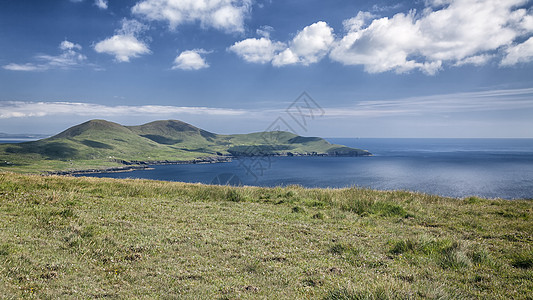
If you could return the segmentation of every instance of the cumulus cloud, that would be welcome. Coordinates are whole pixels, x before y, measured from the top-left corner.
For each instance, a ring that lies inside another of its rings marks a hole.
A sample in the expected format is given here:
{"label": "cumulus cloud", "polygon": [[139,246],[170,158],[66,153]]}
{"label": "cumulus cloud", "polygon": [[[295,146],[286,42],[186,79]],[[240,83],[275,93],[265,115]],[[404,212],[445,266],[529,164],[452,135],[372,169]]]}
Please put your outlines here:
{"label": "cumulus cloud", "polygon": [[282,66],[286,65],[295,64],[299,62],[299,58],[290,48],[286,48],[281,52],[276,55],[272,60],[272,64],[275,66]]}
{"label": "cumulus cloud", "polygon": [[343,27],[344,27],[346,31],[350,32],[351,31],[357,31],[361,29],[368,21],[378,16],[369,12],[365,12],[361,11],[354,17],[349,19],[344,20],[343,23]]}
{"label": "cumulus cloud", "polygon": [[152,52],[144,41],[139,40],[138,35],[149,28],[147,26],[135,20],[122,19],[122,27],[116,31],[116,34],[111,37],[101,41],[94,45],[94,50],[99,53],[106,53],[115,56],[116,61],[121,62],[129,62],[131,58],[135,58],[145,54],[149,54]]}
{"label": "cumulus cloud", "polygon": [[69,41],[65,40],[60,44],[59,48],[64,51],[76,50],[80,50],[82,49],[81,45],[73,43]]}
{"label": "cumulus cloud", "polygon": [[94,4],[99,8],[103,10],[106,10],[108,7],[108,1],[106,0],[95,0]]}
{"label": "cumulus cloud", "polygon": [[209,27],[228,32],[244,32],[244,20],[249,14],[251,8],[252,0],[143,0],[135,5],[132,9],[133,13],[152,21],[159,21],[168,22],[170,28],[174,29],[180,24],[198,22],[204,27]]}
{"label": "cumulus cloud", "polygon": [[298,64],[307,65],[315,63],[324,57],[328,52],[334,40],[333,29],[325,22],[320,21],[306,27],[295,36],[288,44],[270,39],[269,34],[265,34],[263,30],[257,32],[264,36],[258,39],[252,38],[247,39],[237,42],[228,49],[247,61],[254,63],[266,63],[270,62],[275,66],[282,66],[292,64]]}
{"label": "cumulus cloud", "polygon": [[[290,43],[288,50],[293,54],[296,59],[287,63],[300,63],[304,65],[308,65],[316,62],[326,55],[330,47],[334,40],[333,29],[325,22],[320,21],[304,28],[303,30],[298,33]],[[283,65],[283,60],[281,61],[274,59],[273,63],[276,65]]]}
{"label": "cumulus cloud", "polygon": [[529,14],[524,16],[520,25],[526,32],[530,32],[533,31],[533,15]]}
{"label": "cumulus cloud", "polygon": [[278,52],[286,48],[286,46],[284,43],[271,41],[268,37],[264,37],[257,39],[251,38],[240,41],[231,46],[228,50],[233,52],[248,62],[255,63],[259,63],[263,64],[271,61],[276,56]]}
{"label": "cumulus cloud", "polygon": [[489,61],[495,57],[495,55],[481,54],[483,55],[478,55],[465,58],[456,62],[454,66],[472,65],[476,66],[480,66],[484,65]]}
{"label": "cumulus cloud", "polygon": [[66,40],[60,43],[59,48],[61,52],[59,55],[50,55],[42,54],[35,56],[36,62],[20,64],[15,63],[11,63],[3,66],[4,69],[15,71],[42,71],[50,69],[70,69],[82,65],[87,58],[87,57],[79,52],[82,50],[82,46]]}
{"label": "cumulus cloud", "polygon": [[501,63],[502,66],[508,66],[523,62],[528,62],[533,61],[533,37],[531,37],[523,43],[516,45],[510,47],[505,50],[506,54]]}
{"label": "cumulus cloud", "polygon": [[[530,35],[533,30],[533,22],[526,10],[518,7],[527,3],[527,0],[511,0],[507,1],[491,0],[427,0],[425,9],[421,12],[398,13],[393,16],[373,19],[368,26],[364,26],[370,19],[368,13],[361,13],[353,19],[344,22],[346,34],[341,40],[337,41],[330,54],[331,59],[346,65],[361,65],[370,73],[390,71],[401,73],[417,69],[429,74],[434,74],[445,64],[459,65],[468,64],[480,65],[489,61],[494,52],[514,44],[516,39],[525,35]],[[530,55],[513,61],[512,46],[508,50],[509,59],[504,63],[531,61]],[[524,44],[523,49],[528,47]]]}
{"label": "cumulus cloud", "polygon": [[269,31],[261,29],[257,31],[261,38],[250,38],[236,43],[228,49],[248,62],[259,63],[272,63],[275,67],[294,64],[308,65],[319,61],[328,54],[331,60],[347,65],[361,65],[368,73],[377,73],[391,71],[402,73],[418,70],[430,75],[434,74],[446,66],[484,65],[494,60],[501,60],[500,65],[506,66],[533,61],[532,47],[533,17],[530,10],[522,8],[529,0],[425,0],[426,8],[419,12],[412,10],[407,13],[397,13],[390,17],[380,17],[370,12],[360,12],[354,17],[343,21],[345,34],[336,39],[332,29],[326,22],[317,22],[298,32],[292,40],[285,43],[271,40]]}
{"label": "cumulus cloud", "polygon": [[374,20],[366,29],[356,29],[360,26],[347,27],[349,33],[339,41],[330,54],[330,58],[346,65],[364,65],[367,72],[374,73],[395,70],[400,73],[416,68],[420,68],[428,73],[434,73],[441,65],[440,61],[426,63],[408,59],[412,52],[419,48],[422,41],[418,36],[419,29],[412,23],[413,13],[407,15],[403,14],[398,14],[391,18],[383,18]]}
{"label": "cumulus cloud", "polygon": [[184,51],[177,56],[174,61],[174,65],[173,65],[172,69],[193,70],[197,70],[209,67],[209,65],[201,55],[202,54],[210,53],[203,49],[195,49],[191,50]]}
{"label": "cumulus cloud", "polygon": [[[319,61],[328,54],[331,60],[347,65],[361,65],[368,73],[377,73],[391,71],[402,73],[418,70],[430,75],[434,74],[446,66],[484,65],[494,60],[500,60],[500,66],[506,66],[533,61],[532,49],[533,19],[532,10],[523,8],[529,0],[426,0],[424,9],[420,11],[412,10],[406,13],[397,13],[389,17],[380,17],[370,12],[360,12],[354,17],[343,21],[345,34],[336,39],[332,29],[326,22],[317,22],[298,32],[292,40],[285,43],[270,40],[270,32],[260,29],[256,31],[261,38],[249,38],[234,44],[228,49],[248,62],[259,63],[271,63],[276,66],[295,64],[308,65]],[[374,7],[374,12],[380,12],[399,8],[400,6],[383,8]]]}
{"label": "cumulus cloud", "polygon": [[99,104],[70,102],[34,102],[12,101],[4,101],[0,103],[0,119],[18,118],[27,117],[39,117],[59,115],[68,115],[108,117],[113,116],[166,116],[178,114],[211,115],[224,115],[233,116],[246,114],[247,112],[243,110],[234,109],[203,107],[189,107],[167,106],[150,105],[136,106],[111,106]]}
{"label": "cumulus cloud", "polygon": [[115,56],[115,59],[119,62],[129,62],[131,58],[139,57],[141,55],[150,53],[148,46],[143,42],[139,41],[135,36],[127,35],[115,35],[97,43],[94,48],[96,52],[101,53],[106,53]]}

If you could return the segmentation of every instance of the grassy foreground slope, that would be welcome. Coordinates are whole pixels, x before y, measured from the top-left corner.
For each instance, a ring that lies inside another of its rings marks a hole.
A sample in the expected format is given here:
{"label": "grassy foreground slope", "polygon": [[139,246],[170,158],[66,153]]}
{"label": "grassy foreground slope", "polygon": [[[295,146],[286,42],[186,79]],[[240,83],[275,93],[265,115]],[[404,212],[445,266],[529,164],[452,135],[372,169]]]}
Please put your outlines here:
{"label": "grassy foreground slope", "polygon": [[315,154],[352,156],[369,155],[368,151],[331,144],[322,138],[312,137],[303,137],[287,132],[258,133],[234,135],[221,135],[209,132],[183,122],[174,120],[157,121],[137,126],[126,126],[103,120],[91,120],[68,129],[52,137],[32,142],[16,144],[0,144],[0,171],[10,171],[28,173],[39,173],[49,171],[63,171],[106,168],[122,166],[124,162],[139,161],[186,161],[214,156],[287,155],[302,155]]}
{"label": "grassy foreground slope", "polygon": [[0,295],[5,298],[152,298],[217,299],[394,299],[417,298],[443,299],[452,298],[531,299],[533,287],[533,201],[488,200],[476,198],[452,199],[400,191],[381,192],[354,188],[334,190],[328,189],[233,187],[151,181],[24,175],[0,172]]}

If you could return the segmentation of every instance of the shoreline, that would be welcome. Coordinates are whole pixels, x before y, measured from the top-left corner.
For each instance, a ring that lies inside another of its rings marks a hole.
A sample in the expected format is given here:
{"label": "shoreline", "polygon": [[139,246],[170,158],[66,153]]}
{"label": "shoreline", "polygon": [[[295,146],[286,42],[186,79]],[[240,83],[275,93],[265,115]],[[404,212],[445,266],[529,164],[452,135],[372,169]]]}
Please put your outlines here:
{"label": "shoreline", "polygon": [[155,169],[149,166],[166,165],[193,164],[199,164],[220,163],[231,162],[233,157],[223,156],[217,156],[215,157],[199,158],[191,160],[181,161],[162,160],[150,161],[115,161],[123,164],[124,166],[113,167],[102,169],[91,169],[77,170],[55,171],[45,172],[43,175],[47,176],[54,175],[66,176],[73,175],[96,174],[103,173],[116,173],[129,172],[139,170],[151,170]]}
{"label": "shoreline", "polygon": [[288,152],[288,153],[265,155],[251,155],[245,156],[221,155],[182,161],[163,160],[145,161],[131,160],[133,161],[119,160],[114,161],[123,165],[123,166],[112,167],[101,169],[88,169],[76,170],[54,171],[44,172],[44,175],[58,175],[62,176],[91,174],[108,173],[116,173],[129,172],[139,170],[152,170],[155,169],[149,166],[168,165],[191,164],[201,164],[224,163],[231,162],[235,159],[243,158],[266,157],[363,157],[374,156],[370,153],[366,155],[343,155],[323,153],[294,153]]}

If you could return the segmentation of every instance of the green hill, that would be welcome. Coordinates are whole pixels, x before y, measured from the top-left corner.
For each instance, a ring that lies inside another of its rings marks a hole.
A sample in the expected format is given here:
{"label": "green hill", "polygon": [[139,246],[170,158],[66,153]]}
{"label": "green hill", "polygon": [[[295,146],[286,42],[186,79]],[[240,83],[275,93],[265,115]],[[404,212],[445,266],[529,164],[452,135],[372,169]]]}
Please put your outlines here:
{"label": "green hill", "polygon": [[203,130],[187,123],[175,120],[157,121],[137,126],[126,126],[103,120],[91,120],[68,129],[52,137],[36,141],[16,144],[0,144],[0,171],[11,171],[36,173],[43,172],[65,170],[99,169],[119,166],[133,162],[187,161],[217,156],[227,157],[236,156],[257,156],[274,155],[287,156],[310,155],[339,156],[361,156],[370,155],[368,151],[331,144],[322,138],[314,137],[304,137],[288,132],[265,132],[231,135],[220,135]]}

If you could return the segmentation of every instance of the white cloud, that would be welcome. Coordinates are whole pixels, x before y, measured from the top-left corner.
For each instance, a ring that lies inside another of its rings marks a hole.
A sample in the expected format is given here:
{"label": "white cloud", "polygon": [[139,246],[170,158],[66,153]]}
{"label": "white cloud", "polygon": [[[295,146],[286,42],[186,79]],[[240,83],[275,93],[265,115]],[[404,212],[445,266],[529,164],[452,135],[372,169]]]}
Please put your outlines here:
{"label": "white cloud", "polygon": [[198,22],[204,27],[211,27],[228,32],[244,32],[244,20],[249,14],[251,7],[252,0],[143,0],[135,5],[132,9],[133,14],[142,16],[151,21],[161,21],[168,22],[171,29],[175,29],[179,25],[186,23]]}
{"label": "white cloud", "polygon": [[117,30],[115,35],[102,41],[101,41],[94,45],[94,50],[99,53],[106,53],[115,56],[115,59],[119,62],[129,62],[130,58],[135,58],[145,54],[150,54],[151,52],[146,43],[138,39],[137,35],[138,35],[149,28],[147,26],[135,20],[131,20],[123,19],[121,29]]}
{"label": "white cloud", "polygon": [[427,7],[420,13],[412,11],[407,14],[399,13],[391,17],[375,18],[366,28],[361,25],[368,16],[359,14],[353,19],[345,21],[346,35],[335,46],[330,54],[330,58],[346,65],[362,65],[370,73],[393,71],[400,73],[418,69],[429,74],[434,74],[445,64],[460,65],[469,63],[480,65],[486,63],[495,51],[513,44],[518,37],[529,34],[533,31],[530,19],[525,10],[516,8],[528,2],[525,0],[434,0],[426,2]]}
{"label": "white cloud", "polygon": [[520,24],[522,28],[526,31],[530,32],[533,31],[533,15],[527,15],[525,16],[524,16],[521,23]]}
{"label": "white cloud", "polygon": [[433,60],[459,60],[481,52],[493,50],[510,43],[517,37],[518,33],[516,29],[510,26],[509,22],[513,22],[513,7],[527,2],[523,0],[509,0],[505,1],[497,0],[482,1],[476,0],[450,2],[449,6],[441,10],[428,13],[416,22],[421,33],[421,37],[427,42],[420,49],[422,54]]}
{"label": "white cloud", "polygon": [[387,6],[386,5],[382,6],[375,4],[373,5],[372,10],[372,11],[379,12],[394,10],[398,9],[403,5],[399,3],[398,4]]}
{"label": "white cloud", "polygon": [[254,63],[259,63],[263,64],[271,61],[275,57],[278,52],[286,47],[286,45],[280,42],[272,42],[268,37],[264,37],[257,39],[251,38],[240,41],[231,46],[228,50],[235,53],[246,61]]}
{"label": "white cloud", "polygon": [[172,69],[193,70],[197,70],[210,67],[209,65],[201,55],[209,52],[202,49],[196,49],[184,51],[177,56],[174,61],[174,65],[173,65]]}
{"label": "white cloud", "polygon": [[527,88],[523,89],[493,90],[474,92],[447,94],[424,96],[400,99],[365,101],[360,101],[355,105],[350,107],[332,108],[325,108],[328,117],[348,117],[352,116],[365,117],[410,116],[417,115],[426,115],[454,113],[462,114],[466,112],[499,112],[512,110],[516,111],[533,110],[533,88]]}
{"label": "white cloud", "polygon": [[349,26],[345,23],[349,30],[347,34],[336,44],[330,55],[333,60],[338,61],[346,65],[364,65],[367,72],[374,73],[382,72],[390,70],[395,70],[400,73],[415,68],[419,68],[424,70],[429,73],[434,73],[440,66],[440,62],[437,61],[435,65],[422,63],[407,59],[409,55],[422,45],[423,41],[419,36],[419,30],[413,22],[413,13],[407,15],[403,14],[396,14],[392,19],[386,18],[376,19],[366,28],[362,29],[357,26]]}
{"label": "white cloud", "polygon": [[257,28],[256,33],[260,36],[267,38],[270,38],[270,33],[274,31],[274,28],[272,26],[264,25],[265,26],[261,26],[258,30]]}
{"label": "white cloud", "polygon": [[[306,27],[296,35],[290,44],[289,48],[296,58],[297,56],[297,61],[292,63],[300,63],[304,65],[308,65],[312,63],[315,63],[324,57],[329,51],[329,49],[334,40],[333,29],[325,22],[320,21]],[[280,61],[278,61],[277,65],[282,65]]]}
{"label": "white cloud", "polygon": [[275,66],[282,66],[286,65],[295,64],[299,62],[299,58],[290,48],[286,48],[286,49],[279,53],[273,58],[272,63]]}
{"label": "white cloud", "polygon": [[465,58],[456,62],[453,66],[461,66],[471,64],[469,65],[480,66],[485,65],[487,62],[494,58],[494,55],[483,54],[481,55],[477,55]]}
{"label": "white cloud", "polygon": [[121,22],[121,28],[117,30],[117,34],[124,35],[136,35],[141,33],[149,29],[149,26],[146,25],[136,20],[131,20],[124,18]]}
{"label": "white cloud", "polygon": [[130,58],[138,57],[143,54],[149,54],[150,50],[146,44],[140,41],[136,37],[129,35],[114,35],[114,36],[99,42],[94,46],[95,51],[99,53],[106,53],[112,55],[114,55],[116,60],[120,62],[129,62]]}
{"label": "white cloud", "polygon": [[357,31],[361,29],[367,22],[373,18],[377,17],[377,16],[369,12],[365,12],[361,11],[354,17],[343,21],[343,26],[346,31]]}
{"label": "white cloud", "polygon": [[533,61],[533,37],[531,37],[523,43],[516,45],[512,46],[505,50],[506,54],[501,63],[502,66],[507,66],[514,65],[518,63],[524,63]]}
{"label": "white cloud", "polygon": [[[390,71],[401,73],[418,70],[431,75],[448,66],[460,66],[467,65],[482,66],[495,59],[502,59],[501,66],[533,61],[530,38],[533,32],[533,16],[530,9],[519,8],[526,4],[529,0],[425,0],[426,8],[419,12],[413,10],[407,13],[398,13],[390,17],[379,17],[369,12],[360,12],[354,17],[343,21],[345,35],[336,40],[331,27],[326,22],[317,22],[298,32],[292,40],[286,43],[270,40],[270,32],[260,29],[256,31],[262,38],[256,39],[250,38],[236,43],[228,49],[247,61],[257,63],[271,63],[276,66],[295,64],[307,65],[318,62],[329,53],[330,59],[346,65],[362,65],[369,74]],[[398,9],[399,5],[385,9]],[[382,11],[378,6],[373,11]]]}
{"label": "white cloud", "polygon": [[69,41],[65,40],[60,44],[59,48],[64,51],[67,51],[75,49],[76,50],[80,50],[82,49],[81,45],[73,43]]}
{"label": "white cloud", "polygon": [[63,102],[33,102],[11,101],[0,102],[0,119],[31,117],[57,116],[64,115],[73,116],[71,115],[100,117],[125,116],[168,116],[180,114],[232,116],[247,114],[245,110],[204,107],[189,107],[167,106],[150,105],[138,106],[111,106],[89,103]]}
{"label": "white cloud", "polygon": [[275,66],[282,66],[292,64],[298,64],[307,65],[315,63],[324,57],[328,52],[334,41],[333,29],[327,23],[320,21],[306,27],[301,31],[288,44],[277,41],[272,41],[269,37],[263,30],[257,32],[264,36],[258,39],[251,38],[237,42],[228,49],[235,53],[248,62],[259,63],[266,63],[270,62]]}
{"label": "white cloud", "polygon": [[[523,89],[491,90],[476,92],[432,95],[408,98],[365,101],[357,101],[355,105],[344,107],[323,107],[327,118],[360,117],[375,118],[397,116],[409,117],[416,116],[425,116],[437,114],[463,114],[467,112],[484,113],[496,113],[500,114],[505,111],[526,111],[533,110],[533,88],[525,88]],[[117,106],[89,103],[67,102],[39,102],[1,101],[0,106],[0,119],[54,116],[79,116],[99,118],[108,117],[137,117],[160,118],[174,118],[179,115],[216,116],[240,117],[247,118],[251,116],[255,119],[265,119],[274,118],[285,112],[286,108],[274,109],[241,109],[206,107],[186,107],[153,105],[131,106],[124,105]]]}
{"label": "white cloud", "polygon": [[108,7],[108,1],[106,0],[95,0],[94,4],[99,8],[103,10],[106,10]]}
{"label": "white cloud", "polygon": [[45,70],[44,65],[38,65],[31,63],[21,64],[11,63],[7,65],[4,65],[3,68],[7,70],[18,71],[34,71]]}
{"label": "white cloud", "polygon": [[3,66],[4,69],[15,71],[42,71],[50,69],[68,69],[82,65],[87,58],[86,56],[80,53],[82,49],[81,45],[65,40],[59,46],[61,53],[55,56],[51,55],[41,54],[34,57],[39,62],[31,63],[26,63],[22,64],[12,63]]}

